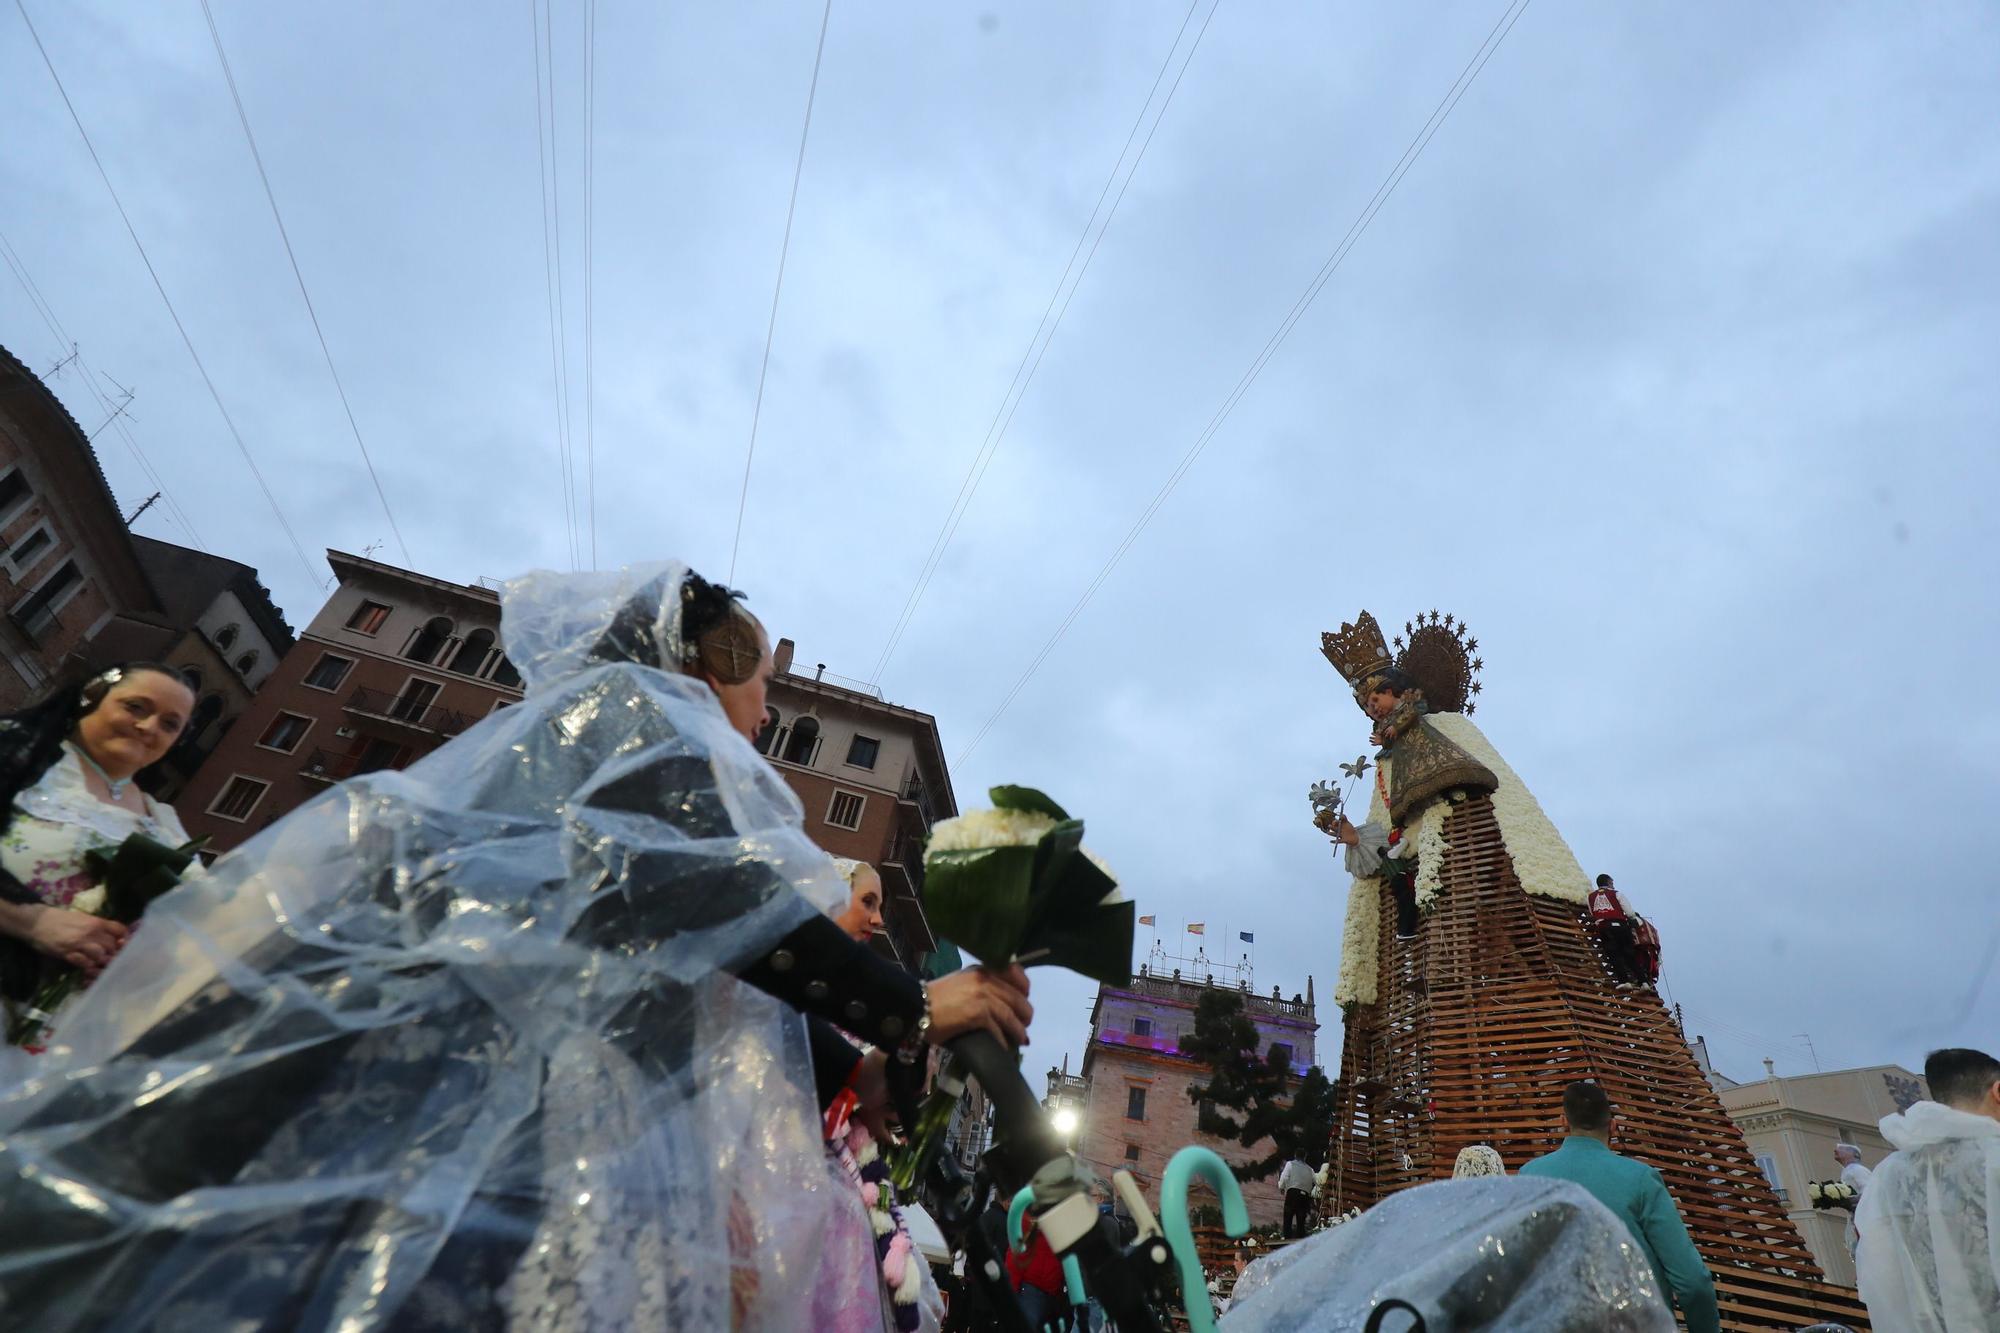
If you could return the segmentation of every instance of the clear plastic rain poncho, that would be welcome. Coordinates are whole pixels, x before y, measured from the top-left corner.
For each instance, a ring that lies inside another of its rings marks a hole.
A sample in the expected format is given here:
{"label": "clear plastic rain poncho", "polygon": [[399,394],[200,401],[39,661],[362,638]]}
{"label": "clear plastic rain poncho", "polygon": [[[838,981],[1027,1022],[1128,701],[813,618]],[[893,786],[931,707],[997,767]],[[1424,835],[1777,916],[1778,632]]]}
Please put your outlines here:
{"label": "clear plastic rain poncho", "polygon": [[1878,1165],[1857,1206],[1859,1291],[1877,1328],[1912,1333],[1945,1333],[1991,1326],[2000,1319],[2000,1122],[1935,1102],[1920,1099],[1904,1112],[1883,1118],[1879,1128],[1897,1151]]}
{"label": "clear plastic rain poncho", "polygon": [[1621,1221],[1580,1187],[1565,1181],[1512,1178],[1483,1178],[1437,1182],[1394,1194],[1359,1217],[1251,1264],[1238,1279],[1223,1333],[1364,1333],[1377,1306],[1393,1300],[1407,1304],[1384,1315],[1379,1327],[1389,1333],[1417,1327],[1410,1311],[1421,1317],[1426,1333],[1464,1333],[1469,1330],[1532,1330],[1553,1333],[1671,1333],[1677,1325],[1657,1290],[1650,1264]]}
{"label": "clear plastic rain poncho", "polygon": [[[606,654],[678,662],[679,566],[599,575],[529,575],[506,590],[503,634],[529,694],[408,770],[347,782],[295,812],[153,907],[112,969],[63,1015],[59,1043],[0,1103],[0,1328],[63,1330],[525,1330],[804,1329],[881,1299],[870,1226],[855,1190],[832,1174],[821,1137],[802,1019],[725,973],[848,894],[829,859],[804,837],[798,800],[729,724],[705,683]],[[635,592],[659,614],[617,616]]]}

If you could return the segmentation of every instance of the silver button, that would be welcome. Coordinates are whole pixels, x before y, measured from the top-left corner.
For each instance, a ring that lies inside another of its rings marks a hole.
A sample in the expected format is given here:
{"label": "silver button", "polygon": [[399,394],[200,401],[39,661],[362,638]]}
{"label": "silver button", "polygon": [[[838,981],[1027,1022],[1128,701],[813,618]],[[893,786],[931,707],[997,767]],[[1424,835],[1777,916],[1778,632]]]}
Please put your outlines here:
{"label": "silver button", "polygon": [[864,1003],[858,1000],[851,1000],[845,1007],[845,1013],[850,1020],[857,1023],[864,1021],[867,1015],[867,1009]]}
{"label": "silver button", "polygon": [[770,960],[770,964],[773,970],[780,973],[789,972],[795,964],[795,956],[790,950],[780,949],[773,953]]}
{"label": "silver button", "polygon": [[814,980],[806,986],[805,991],[807,998],[814,1001],[824,1000],[829,995],[829,987],[824,981]]}
{"label": "silver button", "polygon": [[905,1029],[905,1025],[901,1019],[892,1016],[884,1019],[879,1028],[884,1041],[894,1042],[900,1039]]}

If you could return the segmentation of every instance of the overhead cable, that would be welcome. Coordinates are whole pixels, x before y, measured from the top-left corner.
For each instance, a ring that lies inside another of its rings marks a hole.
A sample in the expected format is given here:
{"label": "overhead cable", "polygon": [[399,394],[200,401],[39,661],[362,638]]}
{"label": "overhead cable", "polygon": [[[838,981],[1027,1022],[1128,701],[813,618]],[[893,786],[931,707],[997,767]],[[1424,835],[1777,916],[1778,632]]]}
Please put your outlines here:
{"label": "overhead cable", "polygon": [[22,1],[15,3],[104,185],[113,202],[183,342],[230,433],[241,456],[299,560],[316,586],[326,587],[326,580],[312,563],[236,425],[169,296],[129,216]]}
{"label": "overhead cable", "polygon": [[545,289],[548,308],[558,454],[562,473],[565,526],[572,570],[581,567],[581,542],[578,518],[578,492],[569,401],[566,322],[563,298],[556,113],[552,17],[542,9],[541,0],[529,0],[535,57],[539,170],[545,261]]}
{"label": "overhead cable", "polygon": [[414,561],[395,517],[380,476],[369,453],[333,359],[276,200],[273,188],[259,150],[208,0],[200,1],[218,59],[278,231],[329,372],[363,462],[407,566],[414,569]]}
{"label": "overhead cable", "polygon": [[797,200],[830,17],[832,0],[826,0],[817,43],[783,235],[755,400],[730,561],[728,581],[734,580],[761,416],[761,404],[763,399]]}
{"label": "overhead cable", "polygon": [[597,569],[597,534],[594,439],[594,159],[595,137],[595,28],[596,0],[586,0],[585,75],[584,226],[584,346],[589,553],[591,570]]}
{"label": "overhead cable", "polygon": [[195,547],[206,552],[208,548],[190,519],[143,450],[125,422],[126,413],[119,410],[97,382],[98,376],[75,340],[71,338],[25,265],[4,234],[0,234],[0,255],[28,296],[31,304],[50,331],[60,349],[67,349],[73,357],[86,390],[120,436],[154,490],[161,494],[167,515],[181,527]]}
{"label": "overhead cable", "polygon": [[955,761],[962,764],[977,748],[1068,631],[1248,391],[1344,261],[1367,228],[1508,35],[1531,0],[1513,0],[1382,183],[1228,395],[1055,630]]}
{"label": "overhead cable", "polygon": [[[869,678],[877,685],[904,636],[959,527],[1089,267],[1222,0],[1215,0],[1181,63],[1180,69],[1128,170],[1124,164],[1201,0],[1193,0],[1187,11],[1057,283],[967,472]],[[1119,183],[1121,169],[1125,175],[1115,198],[1110,197],[1113,185]]]}

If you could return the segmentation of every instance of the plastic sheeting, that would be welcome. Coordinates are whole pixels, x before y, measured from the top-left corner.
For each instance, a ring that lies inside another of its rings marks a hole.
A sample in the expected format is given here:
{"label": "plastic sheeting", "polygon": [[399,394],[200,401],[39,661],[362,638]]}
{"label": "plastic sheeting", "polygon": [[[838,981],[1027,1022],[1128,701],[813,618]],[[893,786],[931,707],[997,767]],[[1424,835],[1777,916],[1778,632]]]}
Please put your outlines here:
{"label": "plastic sheeting", "polygon": [[615,615],[643,588],[665,612],[619,620],[622,656],[676,662],[679,568],[614,574],[527,577],[507,589],[504,639],[531,692],[410,769],[344,783],[292,814],[156,905],[112,968],[64,1014],[57,1047],[0,1100],[0,1326],[25,1329],[310,1330],[822,1328],[880,1323],[880,1290],[868,1217],[823,1150],[801,1020],[724,973],[848,894],[827,857],[804,837],[797,798],[728,724],[706,685],[647,666],[591,659]]}
{"label": "plastic sheeting", "polygon": [[[1362,1333],[1374,1308],[1391,1298],[1405,1302],[1421,1315],[1426,1333],[1462,1333],[1467,1330],[1542,1330],[1557,1333],[1671,1333],[1677,1325],[1658,1293],[1649,1263],[1619,1219],[1578,1186],[1562,1181],[1505,1178],[1443,1181],[1399,1192],[1353,1220],[1252,1263],[1238,1279],[1223,1333]],[[1386,1333],[1417,1327],[1410,1312],[1394,1308],[1378,1326]]]}

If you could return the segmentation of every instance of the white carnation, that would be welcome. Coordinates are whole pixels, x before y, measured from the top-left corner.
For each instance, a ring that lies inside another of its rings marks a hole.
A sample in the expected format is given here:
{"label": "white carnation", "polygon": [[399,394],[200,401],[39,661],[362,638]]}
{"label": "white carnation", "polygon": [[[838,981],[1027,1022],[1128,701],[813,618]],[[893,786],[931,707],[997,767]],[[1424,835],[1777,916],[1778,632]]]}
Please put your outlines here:
{"label": "white carnation", "polygon": [[975,850],[1034,845],[1059,822],[1052,817],[1038,812],[995,809],[974,811],[936,824],[931,831],[927,850],[931,853]]}
{"label": "white carnation", "polygon": [[70,910],[93,915],[101,915],[107,900],[106,889],[101,886],[95,886],[81,891],[72,898],[68,906]]}
{"label": "white carnation", "polygon": [[1531,894],[1584,904],[1588,898],[1590,883],[1575,856],[1535,798],[1468,717],[1448,713],[1427,716],[1445,736],[1491,770],[1500,781],[1491,799],[1504,840],[1521,886]]}
{"label": "white carnation", "polygon": [[[1335,1000],[1339,1005],[1372,1004],[1377,1001],[1377,973],[1380,916],[1379,897],[1382,881],[1377,877],[1355,878],[1350,890],[1343,933],[1340,970],[1335,989]],[[1386,827],[1388,818],[1378,783],[1369,807],[1368,820]]]}
{"label": "white carnation", "polygon": [[1448,801],[1432,801],[1425,806],[1419,817],[1414,843],[1419,865],[1414,885],[1415,900],[1420,909],[1428,909],[1436,898],[1442,883],[1442,869],[1448,844],[1445,835],[1445,827],[1454,810]]}

